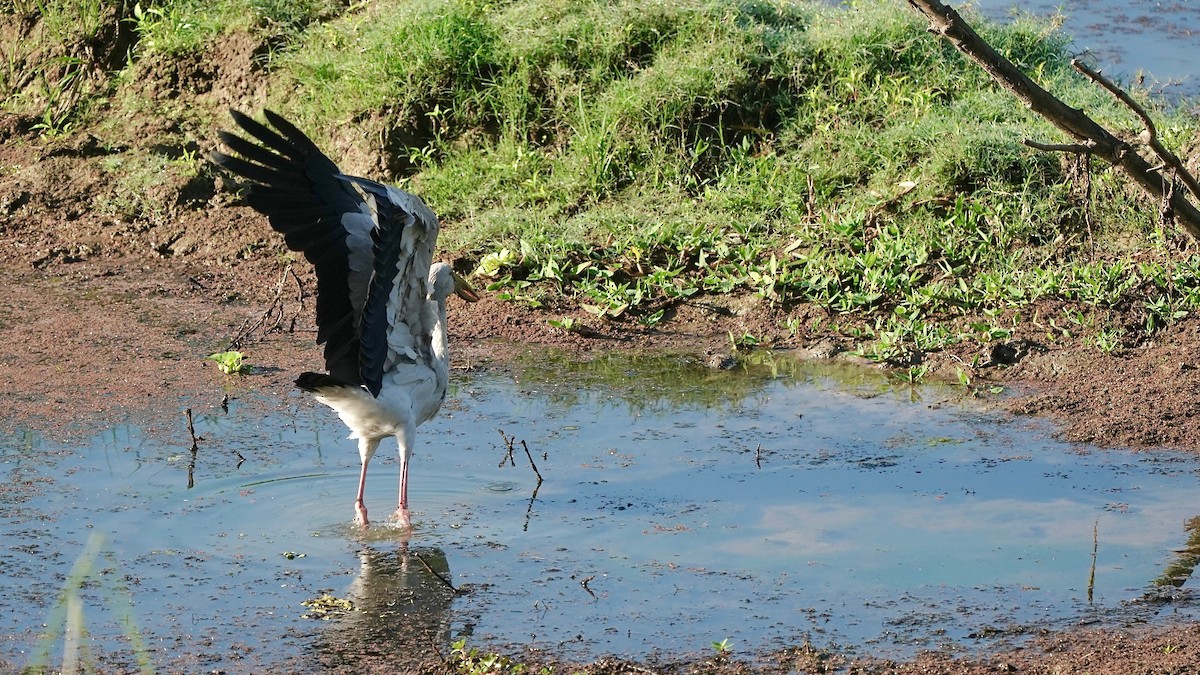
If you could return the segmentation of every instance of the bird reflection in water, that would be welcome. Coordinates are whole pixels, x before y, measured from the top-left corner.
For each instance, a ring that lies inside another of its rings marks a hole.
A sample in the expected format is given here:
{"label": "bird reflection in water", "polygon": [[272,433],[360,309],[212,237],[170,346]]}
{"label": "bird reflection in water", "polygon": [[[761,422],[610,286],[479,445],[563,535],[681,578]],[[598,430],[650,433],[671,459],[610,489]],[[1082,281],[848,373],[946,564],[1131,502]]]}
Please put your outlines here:
{"label": "bird reflection in water", "polygon": [[355,672],[398,672],[418,668],[423,664],[440,663],[440,654],[446,653],[450,640],[450,607],[456,594],[452,584],[446,553],[435,547],[418,547],[403,543],[387,550],[366,547],[359,552],[361,567],[356,578],[340,596],[352,602],[354,610],[331,620],[317,648],[320,659],[327,668],[339,670],[349,668]]}

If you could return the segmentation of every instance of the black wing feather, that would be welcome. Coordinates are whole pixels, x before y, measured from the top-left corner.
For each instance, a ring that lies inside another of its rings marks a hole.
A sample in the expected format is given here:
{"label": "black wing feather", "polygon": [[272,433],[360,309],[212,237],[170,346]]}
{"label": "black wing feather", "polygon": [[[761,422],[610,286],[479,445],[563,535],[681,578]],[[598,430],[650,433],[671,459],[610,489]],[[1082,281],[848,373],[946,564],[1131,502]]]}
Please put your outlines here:
{"label": "black wing feather", "polygon": [[[399,271],[398,265],[403,253],[403,235],[406,228],[412,225],[413,216],[405,212],[394,213],[389,200],[377,200],[380,223],[389,225],[375,228],[372,232],[374,257],[372,277],[366,304],[363,309],[360,330],[360,376],[364,384],[372,394],[377,396],[382,387],[382,379],[389,351],[388,332],[392,318],[386,309]],[[402,223],[395,220],[398,216],[404,219]]]}
{"label": "black wing feather", "polygon": [[[274,150],[281,155],[298,163],[302,166],[314,164],[314,159],[307,150],[315,150],[317,154],[321,154],[314,144],[302,133],[286,138],[279,133],[263,125],[252,118],[236,110],[230,110],[230,115],[242,130],[249,134],[265,146]],[[329,159],[321,155],[326,163],[333,164]]]}
{"label": "black wing feather", "polygon": [[249,161],[254,162],[279,172],[288,173],[293,173],[295,168],[293,161],[279,155],[229,132],[219,131],[218,136],[222,143]]}
{"label": "black wing feather", "polygon": [[361,196],[341,178],[339,169],[307,136],[273,112],[264,111],[264,116],[277,132],[236,111],[229,111],[237,126],[262,145],[241,139],[230,142],[228,135],[221,135],[227,146],[243,158],[215,152],[209,156],[215,164],[254,182],[247,200],[252,207],[267,216],[272,227],[283,235],[289,248],[302,252],[315,267],[318,281],[316,317],[318,326],[317,343],[325,345],[326,365],[333,379],[361,385],[358,329],[351,297],[348,233],[342,222],[343,214],[360,212]]}
{"label": "black wing feather", "polygon": [[[279,172],[232,156],[214,153],[214,161],[224,169],[248,179],[272,188],[276,192],[290,190],[286,183],[281,183]],[[304,194],[299,189],[289,188],[297,194]],[[299,178],[303,178],[303,174],[299,174]]]}

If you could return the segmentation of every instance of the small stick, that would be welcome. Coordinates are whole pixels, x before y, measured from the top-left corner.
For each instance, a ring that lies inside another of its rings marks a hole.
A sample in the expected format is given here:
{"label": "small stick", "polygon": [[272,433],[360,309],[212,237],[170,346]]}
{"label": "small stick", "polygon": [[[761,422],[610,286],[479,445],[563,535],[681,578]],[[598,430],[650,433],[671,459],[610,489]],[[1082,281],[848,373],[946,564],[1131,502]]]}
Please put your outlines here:
{"label": "small stick", "polygon": [[757,468],[761,469],[762,463],[762,448],[760,443],[756,448],[755,455],[755,460]]}
{"label": "small stick", "polygon": [[[240,349],[250,338],[253,333],[260,328],[265,326],[268,319],[275,315],[275,322],[270,326],[264,328],[263,333],[265,334],[275,330],[280,330],[283,320],[282,296],[288,276],[291,271],[291,266],[289,262],[276,286],[276,292],[270,304],[254,324],[248,326],[249,318],[243,323],[234,339],[230,343],[230,350]],[[292,326],[294,330],[295,319],[293,318]],[[278,308],[278,315],[275,314]]]}
{"label": "small stick", "polygon": [[187,428],[191,438],[192,443],[191,448],[191,453],[196,453],[198,450],[198,439],[194,428],[192,408],[188,408],[185,412],[186,416]]}
{"label": "small stick", "polygon": [[1045,143],[1028,139],[1023,139],[1022,143],[1027,146],[1039,150],[1053,152],[1062,152],[1082,154],[1094,152],[1094,148],[1086,144],[1063,144]]}
{"label": "small stick", "polygon": [[590,588],[588,583],[595,579],[595,575],[591,575],[581,580],[581,585],[584,590],[595,599],[597,597],[595,593]]}
{"label": "small stick", "polygon": [[187,488],[190,489],[194,487],[194,472],[198,451],[198,439],[196,435],[194,427],[192,410],[188,407],[186,414],[187,429],[191,437],[192,443],[190,451],[190,460],[188,466],[188,475]]}
{"label": "small stick", "polygon": [[523,531],[527,533],[532,514],[532,509],[540,489],[541,482],[539,481],[532,492],[525,516],[525,519],[523,527]]}
{"label": "small stick", "polygon": [[413,550],[412,554],[425,568],[429,572],[433,575],[455,594],[459,591],[441,574],[433,569],[420,554]]}
{"label": "small stick", "polygon": [[450,666],[451,664],[441,652],[433,633],[428,636],[430,645],[433,651],[444,666]]}
{"label": "small stick", "polygon": [[297,304],[297,308],[290,320],[289,329],[288,333],[294,333],[298,317],[303,311],[305,306],[304,299],[304,290],[303,283],[293,270],[290,263],[285,270],[295,282],[297,290],[296,298]]}
{"label": "small stick", "polygon": [[1087,599],[1090,604],[1093,600],[1093,596],[1097,561],[1098,545],[1098,517],[1094,523],[1093,532],[1093,545],[1092,558],[1087,591]]}
{"label": "small stick", "polygon": [[532,469],[537,477],[539,486],[544,481],[537,467],[525,441],[522,439],[521,444],[530,462]]}
{"label": "small stick", "polygon": [[502,429],[497,429],[502,438],[507,448],[507,454],[502,459],[498,467],[503,467],[506,460],[509,461],[512,466],[515,466],[515,460],[513,455],[514,451],[513,445],[515,440],[515,436],[512,438],[507,437]]}

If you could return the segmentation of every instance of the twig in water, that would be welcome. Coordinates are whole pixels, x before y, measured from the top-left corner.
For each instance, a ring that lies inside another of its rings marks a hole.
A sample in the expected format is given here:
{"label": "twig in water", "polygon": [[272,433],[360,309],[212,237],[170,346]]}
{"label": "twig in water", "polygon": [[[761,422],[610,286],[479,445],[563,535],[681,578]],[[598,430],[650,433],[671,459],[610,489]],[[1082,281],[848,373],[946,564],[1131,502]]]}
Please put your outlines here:
{"label": "twig in water", "polygon": [[523,527],[523,531],[527,532],[531,518],[533,506],[536,500],[541,483],[540,479],[532,493],[528,506]]}
{"label": "twig in water", "polygon": [[[537,478],[537,482],[531,496],[526,512],[523,530],[527,532],[532,513],[532,509],[537,497],[543,478],[538,469],[526,442],[522,440],[521,445]],[[509,438],[502,430],[498,430],[506,446],[507,451],[500,461],[499,467],[503,467],[506,461],[515,466],[514,450],[516,441],[515,436]],[[548,453],[543,453],[544,458],[548,457]]]}
{"label": "twig in water", "polygon": [[543,481],[543,479],[536,465],[525,441],[522,439],[521,444],[530,462],[532,469],[537,477],[537,483],[539,487]]}
{"label": "twig in water", "polygon": [[581,580],[581,586],[589,595],[595,599],[597,598],[596,594],[590,589],[589,584],[595,577],[595,575],[591,575]]}
{"label": "twig in water", "polygon": [[762,463],[762,448],[760,443],[756,448],[755,455],[755,460],[757,468],[761,469]]}
{"label": "twig in water", "polygon": [[198,439],[196,435],[194,427],[192,410],[189,407],[186,411],[186,416],[187,428],[190,435],[192,443],[190,451],[190,458],[188,466],[187,484],[187,488],[190,489],[194,487],[194,472],[198,451]]}
{"label": "twig in water", "polygon": [[499,467],[503,467],[506,461],[510,462],[510,466],[515,466],[514,449],[515,436],[511,438],[507,437],[502,429],[497,429],[502,438],[508,451],[499,464]]}
{"label": "twig in water", "polygon": [[432,568],[419,553],[413,551],[412,554],[425,568],[455,594],[459,591],[452,585],[452,583],[441,574]]}
{"label": "twig in water", "polygon": [[185,412],[188,431],[190,435],[192,443],[191,447],[191,451],[194,455],[198,450],[198,439],[194,429],[193,414],[192,409],[188,408]]}
{"label": "twig in water", "polygon": [[1087,592],[1087,599],[1090,604],[1093,600],[1093,596],[1097,561],[1098,545],[1098,517],[1094,523],[1093,532],[1093,547],[1091,564]]}

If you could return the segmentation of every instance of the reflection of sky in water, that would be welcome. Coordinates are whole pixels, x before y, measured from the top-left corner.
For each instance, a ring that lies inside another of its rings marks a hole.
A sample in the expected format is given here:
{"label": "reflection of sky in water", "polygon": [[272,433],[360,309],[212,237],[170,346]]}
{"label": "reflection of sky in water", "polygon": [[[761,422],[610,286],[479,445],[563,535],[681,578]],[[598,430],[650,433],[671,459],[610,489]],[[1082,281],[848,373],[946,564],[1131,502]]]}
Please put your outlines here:
{"label": "reflection of sky in water", "polygon": [[[105,433],[74,453],[44,455],[35,439],[0,442],[0,464],[12,478],[33,481],[37,496],[25,502],[0,492],[0,592],[38,608],[0,618],[4,660],[32,643],[65,574],[91,531],[108,532],[122,574],[130,575],[137,617],[152,638],[198,650],[188,635],[203,634],[217,664],[239,640],[263,644],[253,656],[268,664],[301,652],[341,653],[350,634],[411,649],[434,637],[469,635],[473,646],[537,646],[586,659],[612,652],[646,656],[662,645],[698,651],[728,636],[744,654],[805,640],[856,646],[865,653],[901,654],[951,643],[982,645],[966,636],[989,626],[1060,626],[1113,614],[1120,620],[1191,610],[1188,602],[1163,609],[1127,603],[1138,600],[1186,541],[1200,464],[1188,456],[1085,450],[1046,440],[1046,427],[959,406],[951,389],[892,387],[868,370],[801,369],[795,380],[691,370],[617,373],[625,388],[605,387],[603,374],[561,372],[551,380],[490,374],[459,377],[449,410],[420,431],[411,494],[419,531],[406,552],[385,527],[359,542],[349,526],[357,465],[355,447],[333,414],[296,398],[277,415],[243,406],[196,418],[202,444],[193,468],[197,487],[186,490],[190,441],[160,442],[128,427]],[[414,607],[401,613],[371,610],[331,623],[301,619],[301,602],[328,591],[368,607]],[[373,513],[388,513],[396,490],[395,445],[388,441],[372,464],[366,499]],[[112,636],[103,598],[92,598],[93,636]],[[425,566],[441,568],[464,593],[452,598]],[[545,480],[531,500],[536,482],[519,441],[526,441]],[[1093,605],[1086,602],[1095,527],[1098,541]],[[505,461],[499,430],[516,439],[515,466]],[[389,630],[375,625],[368,616],[391,616]]]}
{"label": "reflection of sky in water", "polygon": [[1164,1],[1160,0],[975,0],[972,4],[990,18],[1003,20],[1011,16],[1014,9],[1038,16],[1049,17],[1061,11],[1065,19],[1063,30],[1074,39],[1074,47],[1080,51],[1088,50],[1095,54],[1099,66],[1128,80],[1139,71],[1145,71],[1150,82],[1182,82],[1181,92],[1191,95],[1200,94],[1200,60],[1195,56],[1200,50],[1200,4],[1191,0]]}

